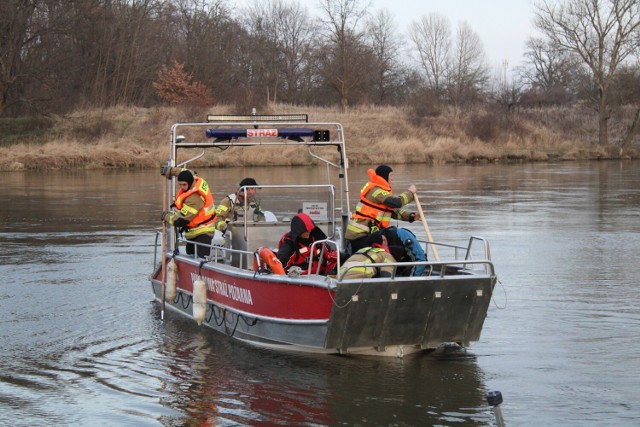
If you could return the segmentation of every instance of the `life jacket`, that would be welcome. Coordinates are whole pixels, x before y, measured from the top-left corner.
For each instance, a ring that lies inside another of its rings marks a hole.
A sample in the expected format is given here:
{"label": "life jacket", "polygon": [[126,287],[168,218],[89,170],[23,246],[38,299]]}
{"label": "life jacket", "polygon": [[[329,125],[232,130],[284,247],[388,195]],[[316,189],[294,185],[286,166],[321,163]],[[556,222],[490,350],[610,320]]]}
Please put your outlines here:
{"label": "life jacket", "polygon": [[[294,243],[290,233],[286,233],[279,241],[278,248],[287,242],[297,248],[293,255],[289,259],[284,267],[288,269],[293,266],[298,266],[304,271],[300,274],[307,274],[309,266],[309,261],[311,257],[311,247],[315,240],[312,236],[307,244],[300,242]],[[318,272],[318,265],[323,245],[315,245],[314,250],[313,259],[311,265],[311,273],[328,274],[337,264],[337,251],[326,249],[323,255],[323,262]]]}
{"label": "life jacket", "polygon": [[[311,256],[311,248],[314,242],[327,238],[322,231],[316,227],[311,218],[304,214],[297,214],[292,220],[292,232],[285,233],[281,238],[278,244],[278,249],[285,244],[287,244],[296,249],[293,255],[286,261],[285,270],[293,266],[297,266],[303,269],[303,274],[307,273]],[[323,247],[323,245],[315,245],[314,250],[313,259],[311,265],[311,273],[328,274],[337,264],[337,251],[325,249],[323,256],[323,262],[318,272],[318,264]],[[304,231],[310,231],[309,241],[301,242],[296,238]]]}
{"label": "life jacket", "polygon": [[[299,266],[306,272],[308,268],[311,248],[311,246],[315,240],[311,236],[307,245],[300,242],[297,243],[292,240],[291,233],[285,233],[280,240],[277,247],[280,247],[284,244],[289,244],[296,248],[294,254],[289,259],[284,267],[287,269],[293,266]],[[319,252],[318,246],[316,246],[312,268],[313,272],[317,267],[317,263]]]}
{"label": "life jacket", "polygon": [[352,219],[357,220],[363,220],[373,222],[378,229],[386,228],[390,225],[394,209],[386,205],[367,199],[366,195],[374,188],[378,187],[392,195],[392,190],[388,182],[383,178],[377,175],[373,169],[368,169],[368,173],[370,181],[364,185],[360,192],[360,200],[352,214]]}
{"label": "life jacket", "polygon": [[187,191],[179,190],[174,203],[176,208],[181,211],[183,215],[188,214],[187,206],[184,205],[184,201],[190,196],[196,193],[204,202],[204,206],[187,225],[187,228],[194,228],[203,225],[213,223],[215,219],[215,209],[214,198],[206,181],[199,177],[195,177],[194,184]]}

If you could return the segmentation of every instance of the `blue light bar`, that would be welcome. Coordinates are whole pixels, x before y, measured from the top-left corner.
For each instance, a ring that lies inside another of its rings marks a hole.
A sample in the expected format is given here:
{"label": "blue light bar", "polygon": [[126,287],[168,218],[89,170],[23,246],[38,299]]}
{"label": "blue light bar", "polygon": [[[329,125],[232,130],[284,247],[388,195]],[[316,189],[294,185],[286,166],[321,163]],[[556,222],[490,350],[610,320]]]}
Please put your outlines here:
{"label": "blue light bar", "polygon": [[277,128],[265,129],[250,128],[248,129],[215,129],[206,129],[205,133],[207,138],[216,138],[219,140],[228,140],[242,138],[262,138],[271,137],[289,139],[296,141],[302,141],[303,137],[314,137],[314,130],[309,128],[291,128],[275,129]]}

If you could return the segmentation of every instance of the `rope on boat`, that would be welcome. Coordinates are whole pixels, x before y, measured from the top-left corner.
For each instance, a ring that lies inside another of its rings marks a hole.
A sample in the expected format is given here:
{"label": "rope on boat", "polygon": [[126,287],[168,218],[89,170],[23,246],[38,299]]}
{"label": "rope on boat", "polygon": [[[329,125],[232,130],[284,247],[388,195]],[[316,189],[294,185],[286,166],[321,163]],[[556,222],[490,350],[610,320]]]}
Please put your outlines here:
{"label": "rope on boat", "polygon": [[353,296],[357,295],[364,283],[364,279],[363,278],[355,292],[343,306],[339,305],[335,300],[329,288],[327,288],[327,291],[332,301],[333,305],[334,305],[338,308],[342,309],[347,307],[353,300]]}
{"label": "rope on boat", "polygon": [[211,309],[210,310],[211,312],[209,316],[206,320],[206,323],[210,323],[211,319],[214,315],[214,305],[212,304],[207,303],[207,310]]}
{"label": "rope on boat", "polygon": [[507,299],[508,301],[506,289],[500,280],[497,280],[503,290],[505,301],[503,306],[499,306],[496,301],[495,298],[495,294],[492,294],[492,299],[494,303],[494,306],[498,309],[505,309],[507,305]]}
{"label": "rope on boat", "polygon": [[250,323],[245,316],[241,315],[239,315],[248,327],[249,326],[253,326],[258,322],[258,318],[254,318],[252,322]]}
{"label": "rope on boat", "polygon": [[222,314],[221,320],[219,323],[217,316],[216,316],[214,311],[215,307],[216,306],[212,304],[212,311],[214,319],[215,324],[219,327],[220,326],[223,324],[225,315],[226,313],[226,309],[223,309]]}
{"label": "rope on boat", "polygon": [[[226,317],[227,309],[222,309],[222,312],[220,316],[216,315],[216,310],[217,306],[215,304],[207,303],[207,311],[210,311],[208,318],[206,318],[206,323],[210,323],[212,318],[213,318],[215,325],[218,327],[225,325],[225,332],[228,336],[233,337],[237,328],[238,323],[241,318],[247,326],[251,327],[257,324],[259,319],[255,318],[251,320],[240,314],[236,314],[236,320],[230,334],[227,326]],[[180,300],[182,308],[186,310],[193,301],[192,295],[189,295],[185,302],[184,292],[179,292],[173,302],[176,306]],[[200,268],[204,263],[204,261],[200,263]]]}
{"label": "rope on boat", "polygon": [[173,301],[173,304],[176,305],[178,304],[178,301],[181,301],[182,308],[186,310],[189,306],[192,300],[192,296],[190,294],[187,300],[185,305],[184,299],[183,292],[178,292],[176,297]]}
{"label": "rope on boat", "polygon": [[215,312],[216,306],[217,305],[208,303],[207,306],[207,310],[211,310],[208,317],[205,322],[210,324],[212,317],[216,326],[220,327],[225,322],[225,331],[229,336],[233,336],[234,334],[240,319],[242,319],[246,325],[250,327],[256,325],[259,319],[255,318],[250,321],[246,317],[242,315],[236,314],[236,322],[232,331],[230,335],[227,329],[225,320],[226,318],[227,309],[223,309],[222,314],[220,317],[220,321],[218,321],[218,317]]}
{"label": "rope on boat", "polygon": [[[227,323],[225,320],[224,324],[225,328],[225,332],[229,337],[233,337],[235,333],[238,323],[239,323],[240,315],[236,315],[236,319],[235,324],[231,333],[230,335],[227,329]],[[225,311],[226,313],[226,310]]]}

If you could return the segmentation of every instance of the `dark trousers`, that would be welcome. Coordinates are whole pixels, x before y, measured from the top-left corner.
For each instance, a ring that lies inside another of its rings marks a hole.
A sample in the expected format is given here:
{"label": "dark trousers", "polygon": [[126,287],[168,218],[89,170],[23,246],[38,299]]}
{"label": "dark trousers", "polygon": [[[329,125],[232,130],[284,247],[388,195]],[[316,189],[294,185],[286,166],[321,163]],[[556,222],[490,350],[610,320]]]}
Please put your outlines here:
{"label": "dark trousers", "polygon": [[[211,248],[211,244],[212,236],[205,234],[203,234],[187,240],[189,240],[186,245],[186,253],[189,255],[193,255],[196,248],[197,250],[197,254],[196,258],[202,258],[206,257],[210,255]],[[201,244],[197,245],[189,242],[196,242]]]}

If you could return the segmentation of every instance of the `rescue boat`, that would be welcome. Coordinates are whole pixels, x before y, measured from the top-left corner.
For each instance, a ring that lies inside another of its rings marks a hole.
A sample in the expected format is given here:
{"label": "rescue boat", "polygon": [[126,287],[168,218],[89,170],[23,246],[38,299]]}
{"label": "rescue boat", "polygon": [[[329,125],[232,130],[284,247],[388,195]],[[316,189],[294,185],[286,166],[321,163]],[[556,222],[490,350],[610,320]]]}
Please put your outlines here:
{"label": "rescue boat", "polygon": [[[210,115],[203,123],[176,123],[171,126],[168,166],[188,166],[193,152],[223,150],[305,150],[310,164],[326,170],[313,176],[322,176],[322,182],[260,184],[261,199],[271,209],[266,216],[244,205],[246,214],[231,223],[223,241],[214,238],[209,257],[196,259],[184,252],[185,239],[172,226],[156,232],[154,267],[150,279],[155,300],[160,304],[162,317],[175,313],[189,317],[203,327],[244,342],[277,350],[350,355],[401,356],[451,345],[468,346],[479,339],[497,278],[486,238],[471,236],[465,244],[446,243],[427,240],[417,242],[428,256],[426,261],[395,263],[393,276],[345,280],[339,260],[336,274],[321,275],[311,269],[287,275],[272,257],[280,237],[290,229],[290,219],[298,212],[306,212],[327,235],[326,246],[343,253],[347,250],[343,236],[350,214],[348,171],[344,127],[338,122],[310,122],[307,114],[279,115],[254,115]],[[164,206],[169,206],[175,197],[177,184],[174,178],[166,181]],[[412,271],[424,271],[420,276],[400,274],[408,266],[423,267]]]}

